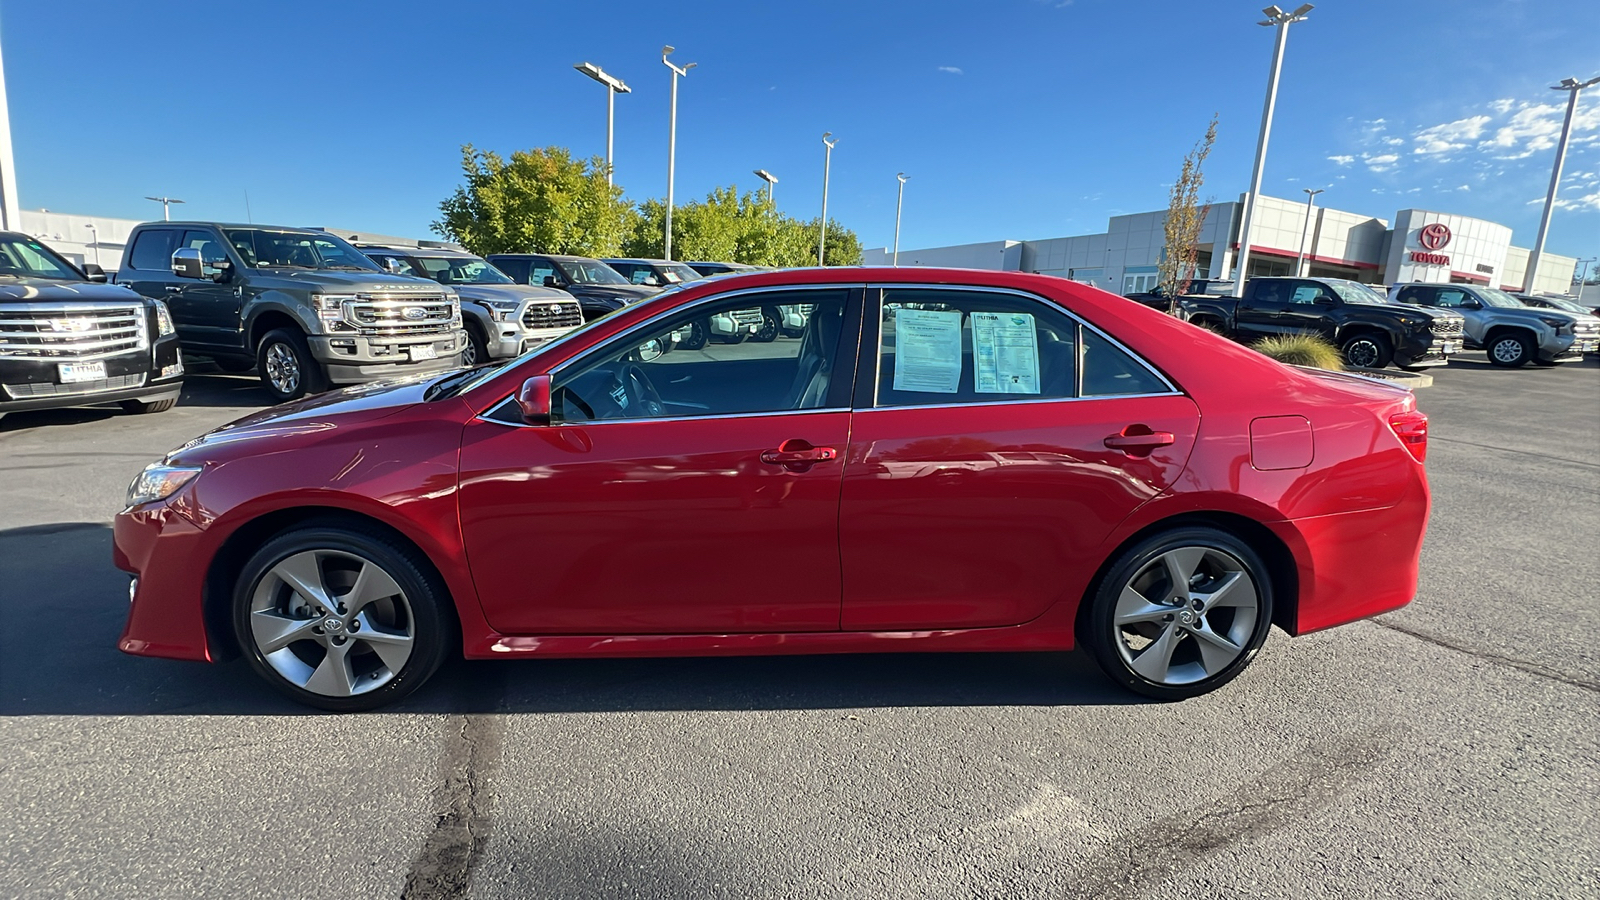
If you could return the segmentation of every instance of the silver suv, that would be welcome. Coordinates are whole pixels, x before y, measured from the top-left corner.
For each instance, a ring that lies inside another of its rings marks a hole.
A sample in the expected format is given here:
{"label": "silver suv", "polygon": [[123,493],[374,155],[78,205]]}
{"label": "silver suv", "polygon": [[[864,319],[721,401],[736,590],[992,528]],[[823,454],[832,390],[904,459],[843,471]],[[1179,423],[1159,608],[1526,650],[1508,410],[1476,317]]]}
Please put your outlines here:
{"label": "silver suv", "polygon": [[420,278],[450,287],[460,296],[469,343],[461,358],[468,367],[494,359],[512,358],[584,324],[579,302],[571,294],[554,288],[518,284],[478,256],[460,251],[429,247],[403,248],[357,244],[371,260],[393,273]]}
{"label": "silver suv", "polygon": [[1460,313],[1465,319],[1465,343],[1468,348],[1485,350],[1491,363],[1503,367],[1518,367],[1531,362],[1547,365],[1581,360],[1583,352],[1594,351],[1600,344],[1600,318],[1557,310],[1530,308],[1503,291],[1467,284],[1419,284],[1396,284],[1389,291],[1389,301],[1408,305],[1450,309]]}

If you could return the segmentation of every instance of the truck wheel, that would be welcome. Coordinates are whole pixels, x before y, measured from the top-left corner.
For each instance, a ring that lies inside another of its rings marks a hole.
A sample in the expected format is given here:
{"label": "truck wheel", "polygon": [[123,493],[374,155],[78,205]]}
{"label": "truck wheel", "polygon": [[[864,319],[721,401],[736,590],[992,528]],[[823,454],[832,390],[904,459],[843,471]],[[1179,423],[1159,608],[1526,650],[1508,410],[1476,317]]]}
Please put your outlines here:
{"label": "truck wheel", "polygon": [[1503,332],[1494,336],[1486,342],[1487,354],[1491,363],[1496,366],[1508,368],[1520,367],[1531,361],[1536,356],[1536,350],[1531,336],[1514,332]]}
{"label": "truck wheel", "polygon": [[177,402],[177,398],[169,398],[151,402],[136,400],[121,401],[119,405],[124,411],[135,414],[143,414],[164,412],[173,409]]}
{"label": "truck wheel", "polygon": [[468,340],[467,345],[461,353],[461,362],[464,367],[471,367],[488,362],[490,358],[486,340],[476,327],[467,327]]}
{"label": "truck wheel", "polygon": [[765,306],[762,310],[762,321],[757,331],[749,337],[752,342],[767,343],[774,341],[779,336],[782,318],[777,309]]}
{"label": "truck wheel", "polygon": [[305,337],[296,330],[284,328],[269,332],[262,340],[257,351],[257,365],[263,385],[277,402],[289,401],[326,389],[324,374],[316,361],[311,355]]}
{"label": "truck wheel", "polygon": [[709,324],[704,320],[692,322],[689,327],[689,335],[679,343],[679,349],[688,350],[702,350],[708,342]]}
{"label": "truck wheel", "polygon": [[1341,352],[1346,363],[1353,367],[1379,369],[1387,367],[1392,359],[1393,351],[1387,337],[1369,332],[1363,332],[1352,335],[1344,340],[1341,346]]}

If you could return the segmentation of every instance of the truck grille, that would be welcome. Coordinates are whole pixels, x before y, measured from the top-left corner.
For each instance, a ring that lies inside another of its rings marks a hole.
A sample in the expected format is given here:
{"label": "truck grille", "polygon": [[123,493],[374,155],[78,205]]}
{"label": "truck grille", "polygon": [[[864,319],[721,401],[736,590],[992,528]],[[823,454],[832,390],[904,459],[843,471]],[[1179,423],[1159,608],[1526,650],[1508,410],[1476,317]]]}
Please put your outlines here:
{"label": "truck grille", "polygon": [[522,325],[529,330],[565,327],[576,327],[583,324],[581,306],[576,302],[555,302],[530,305],[522,317]]}
{"label": "truck grille", "polygon": [[1579,321],[1575,324],[1574,329],[1575,334],[1586,338],[1600,336],[1600,323]]}
{"label": "truck grille", "polygon": [[0,305],[0,357],[84,361],[100,359],[148,347],[148,329],[143,307],[139,305],[42,304],[25,303]]}
{"label": "truck grille", "polygon": [[1434,335],[1453,336],[1463,334],[1464,319],[1451,317],[1449,318],[1435,318],[1431,323],[1431,330]]}
{"label": "truck grille", "polygon": [[16,400],[32,398],[88,394],[142,386],[146,378],[145,372],[85,382],[66,384],[42,383],[10,384],[0,385],[9,397]]}
{"label": "truck grille", "polygon": [[349,316],[358,327],[360,334],[382,336],[402,336],[447,333],[452,330],[451,302],[440,295],[407,296],[375,294],[361,294],[356,301],[348,304]]}
{"label": "truck grille", "polygon": [[751,325],[759,327],[763,321],[763,314],[759,308],[733,310],[729,314],[738,325]]}

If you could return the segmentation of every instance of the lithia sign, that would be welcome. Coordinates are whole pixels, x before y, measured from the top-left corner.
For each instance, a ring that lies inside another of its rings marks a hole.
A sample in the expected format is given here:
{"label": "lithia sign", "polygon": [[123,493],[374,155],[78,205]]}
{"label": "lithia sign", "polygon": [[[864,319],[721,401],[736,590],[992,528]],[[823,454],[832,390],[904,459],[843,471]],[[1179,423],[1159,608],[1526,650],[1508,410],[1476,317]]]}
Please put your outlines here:
{"label": "lithia sign", "polygon": [[1437,252],[1448,245],[1452,236],[1448,226],[1436,222],[1423,226],[1418,233],[1418,242],[1424,249],[1420,251],[1411,251],[1409,257],[1412,262],[1433,265],[1450,265],[1450,256]]}

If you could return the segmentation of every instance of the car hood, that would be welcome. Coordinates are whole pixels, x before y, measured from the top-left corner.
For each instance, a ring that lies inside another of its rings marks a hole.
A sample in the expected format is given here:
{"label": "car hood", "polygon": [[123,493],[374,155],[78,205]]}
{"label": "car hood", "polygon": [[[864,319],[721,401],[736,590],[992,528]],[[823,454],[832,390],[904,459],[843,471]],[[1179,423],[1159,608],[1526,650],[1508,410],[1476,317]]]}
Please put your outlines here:
{"label": "car hood", "polygon": [[1557,318],[1575,323],[1585,318],[1581,314],[1571,313],[1563,310],[1526,307],[1497,307],[1487,306],[1481,311],[1498,317],[1509,317],[1515,319]]}
{"label": "car hood", "polygon": [[568,293],[556,289],[537,286],[515,284],[499,285],[463,284],[465,285],[452,285],[463,300],[474,301],[501,301],[520,302],[527,300],[542,302],[570,301],[571,297]]}
{"label": "car hood", "polygon": [[299,435],[312,440],[342,429],[388,417],[423,401],[427,386],[442,376],[437,371],[335,390],[247,415],[190,441],[168,454],[168,461],[182,466],[221,462],[233,457],[258,453],[262,440],[282,441]]}
{"label": "car hood", "polygon": [[573,284],[566,288],[573,296],[610,299],[615,298],[632,302],[646,298],[658,293],[660,289],[628,285]]}
{"label": "car hood", "polygon": [[0,279],[0,303],[13,302],[96,302],[113,301],[125,303],[139,298],[138,294],[125,286],[90,282],[67,282],[49,279],[22,278],[18,279]]}
{"label": "car hood", "polygon": [[1464,320],[1464,315],[1454,310],[1436,308],[1389,301],[1388,307],[1401,309],[1425,319],[1432,320]]}
{"label": "car hood", "polygon": [[438,294],[445,288],[433,281],[372,271],[305,270],[284,268],[255,269],[251,277],[252,282],[274,281],[302,288],[328,287],[343,292],[415,292],[421,294]]}

